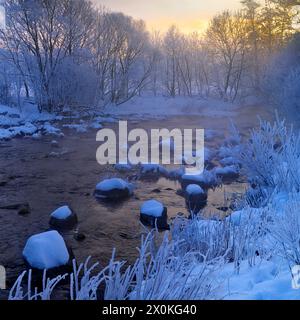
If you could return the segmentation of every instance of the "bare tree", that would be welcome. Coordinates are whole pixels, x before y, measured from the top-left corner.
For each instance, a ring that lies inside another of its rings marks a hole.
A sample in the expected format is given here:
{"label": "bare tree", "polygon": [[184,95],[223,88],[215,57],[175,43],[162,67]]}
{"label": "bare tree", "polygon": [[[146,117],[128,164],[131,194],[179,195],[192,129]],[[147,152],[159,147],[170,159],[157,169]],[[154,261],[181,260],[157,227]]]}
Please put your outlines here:
{"label": "bare tree", "polygon": [[216,86],[222,99],[233,101],[235,100],[239,91],[243,73],[245,69],[245,65],[246,61],[245,57],[247,45],[246,41],[248,33],[247,32],[245,16],[240,12],[232,14],[228,11],[224,11],[224,12],[214,17],[211,22],[206,34],[208,42],[210,46],[211,53],[214,57],[216,66],[218,65],[219,78]]}

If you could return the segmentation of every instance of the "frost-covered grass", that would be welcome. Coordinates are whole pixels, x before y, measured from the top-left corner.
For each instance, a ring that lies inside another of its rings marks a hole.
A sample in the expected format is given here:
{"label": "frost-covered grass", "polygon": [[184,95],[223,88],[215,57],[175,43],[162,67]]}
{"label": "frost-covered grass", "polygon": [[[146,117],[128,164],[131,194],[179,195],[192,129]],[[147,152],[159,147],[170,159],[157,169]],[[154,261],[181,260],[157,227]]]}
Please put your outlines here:
{"label": "frost-covered grass", "polygon": [[125,268],[125,262],[115,261],[115,249],[113,252],[109,265],[100,271],[96,271],[97,263],[89,267],[89,257],[85,263],[80,264],[78,268],[73,260],[73,272],[69,275],[59,276],[53,279],[47,279],[45,270],[41,292],[36,288],[32,288],[32,271],[30,271],[26,282],[25,277],[26,271],[22,273],[15,283],[10,292],[9,299],[14,300],[21,300],[50,299],[54,289],[63,279],[70,278],[70,299],[75,300],[94,300],[98,298],[101,290],[103,290],[103,295],[105,300],[116,300],[135,299],[139,300],[200,299],[205,299],[212,298],[214,293],[213,278],[211,277],[218,264],[207,260],[203,254],[203,260],[200,265],[197,261],[197,256],[201,253],[197,252],[189,251],[184,254],[176,255],[178,242],[170,239],[168,233],[165,234],[161,244],[157,246],[156,241],[156,231],[152,231],[142,238],[141,246],[139,250],[139,256],[134,264]]}

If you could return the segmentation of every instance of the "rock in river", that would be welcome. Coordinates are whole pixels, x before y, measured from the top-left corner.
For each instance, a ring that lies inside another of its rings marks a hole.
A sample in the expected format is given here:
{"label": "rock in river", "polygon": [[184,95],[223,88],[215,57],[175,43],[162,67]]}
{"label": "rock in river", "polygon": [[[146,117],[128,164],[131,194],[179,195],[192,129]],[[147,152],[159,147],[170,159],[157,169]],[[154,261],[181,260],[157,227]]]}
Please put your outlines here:
{"label": "rock in river", "polygon": [[78,221],[77,216],[74,212],[74,211],[70,209],[67,205],[66,205],[56,209],[55,211],[51,213],[50,219],[49,223],[52,227],[60,229],[70,229],[74,227],[77,223]]}
{"label": "rock in river", "polygon": [[159,229],[164,230],[169,229],[169,226],[167,222],[168,217],[167,216],[167,208],[163,206],[163,204],[156,200],[149,200],[145,202],[141,205],[140,212],[140,221],[145,225],[150,226],[153,228],[157,227]]}
{"label": "rock in river", "polygon": [[132,185],[124,180],[119,178],[113,178],[111,179],[106,179],[97,184],[96,187],[94,194],[96,198],[104,200],[108,200],[115,201],[121,200],[127,198],[132,195]]}
{"label": "rock in river", "polygon": [[40,270],[58,268],[67,265],[69,261],[70,257],[67,247],[63,238],[58,232],[53,230],[51,231],[45,232],[31,236],[28,240],[23,251],[23,256],[25,260],[29,265],[32,268]]}
{"label": "rock in river", "polygon": [[202,209],[206,206],[207,200],[207,194],[199,185],[195,184],[191,184],[186,187],[186,189],[184,193],[186,202],[186,205],[188,209],[191,213],[196,214]]}

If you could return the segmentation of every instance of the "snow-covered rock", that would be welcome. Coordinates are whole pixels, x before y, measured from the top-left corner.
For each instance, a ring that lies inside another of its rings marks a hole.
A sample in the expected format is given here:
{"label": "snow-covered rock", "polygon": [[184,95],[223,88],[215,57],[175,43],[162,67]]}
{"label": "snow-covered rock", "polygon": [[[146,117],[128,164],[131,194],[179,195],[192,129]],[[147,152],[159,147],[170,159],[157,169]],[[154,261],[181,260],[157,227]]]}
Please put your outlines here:
{"label": "snow-covered rock", "polygon": [[180,179],[181,185],[183,190],[185,190],[188,185],[191,184],[196,184],[200,186],[204,189],[212,188],[218,185],[220,181],[218,179],[214,170],[209,171],[204,169],[203,173],[199,174],[188,174],[186,173],[182,175]]}
{"label": "snow-covered rock", "polygon": [[93,129],[100,129],[104,127],[99,122],[99,121],[94,121],[89,127]]}
{"label": "snow-covered rock", "polygon": [[193,214],[197,214],[199,211],[205,207],[207,200],[207,194],[199,185],[195,184],[191,184],[186,187],[186,189],[184,193],[185,195],[186,205],[189,211],[193,213]]}
{"label": "snow-covered rock", "polygon": [[63,137],[64,135],[59,128],[57,128],[52,125],[48,122],[47,122],[43,124],[40,129],[42,133],[42,134],[47,135],[51,135],[56,136]]}
{"label": "snow-covered rock", "polygon": [[189,184],[191,185],[188,185],[185,191],[188,196],[197,195],[201,195],[205,194],[204,190],[198,185],[194,184]]}
{"label": "snow-covered rock", "polygon": [[218,167],[213,169],[217,176],[222,178],[223,182],[225,180],[231,180],[236,179],[239,175],[239,167],[236,165],[229,165],[231,166],[222,167]]}
{"label": "snow-covered rock", "polygon": [[61,229],[68,228],[72,228],[78,223],[77,215],[66,205],[56,209],[55,211],[51,213],[50,218],[49,224],[53,227],[56,228],[63,228]]}
{"label": "snow-covered rock", "polygon": [[81,124],[64,124],[63,127],[66,128],[72,129],[76,130],[77,133],[83,133],[87,132],[87,126],[83,123],[79,123]]}
{"label": "snow-covered rock", "polygon": [[57,141],[56,140],[52,140],[51,143],[51,147],[55,147],[55,148],[59,147],[59,145]]}
{"label": "snow-covered rock", "polygon": [[2,139],[7,140],[11,139],[15,137],[22,136],[29,136],[35,134],[38,130],[38,128],[34,125],[28,122],[23,125],[15,126],[14,126],[7,129],[0,129],[0,140]]}
{"label": "snow-covered rock", "polygon": [[23,251],[23,256],[26,261],[30,266],[30,267],[42,270],[55,268],[63,266],[67,264],[70,258],[69,253],[64,240],[60,234],[56,231],[49,231],[45,232],[31,236],[28,240]]}
{"label": "snow-covered rock", "polygon": [[96,185],[95,194],[94,192],[95,197],[100,199],[107,200],[121,200],[128,197],[132,194],[132,185],[125,181],[125,180],[118,178],[114,178],[110,179],[106,179],[102,181]]}
{"label": "snow-covered rock", "polygon": [[239,160],[234,157],[230,156],[231,157],[226,157],[220,160],[220,162],[223,166],[238,165],[240,163]]}
{"label": "snow-covered rock", "polygon": [[150,164],[141,164],[141,168],[140,173],[142,179],[151,180],[157,180],[162,176],[168,177],[168,170],[162,166],[158,164],[154,164],[148,163]]}
{"label": "snow-covered rock", "polygon": [[158,229],[168,229],[169,227],[167,223],[167,208],[163,206],[163,204],[156,200],[149,200],[145,202],[141,205],[140,212],[140,219],[143,224],[146,225],[153,227],[153,228],[157,226]]}

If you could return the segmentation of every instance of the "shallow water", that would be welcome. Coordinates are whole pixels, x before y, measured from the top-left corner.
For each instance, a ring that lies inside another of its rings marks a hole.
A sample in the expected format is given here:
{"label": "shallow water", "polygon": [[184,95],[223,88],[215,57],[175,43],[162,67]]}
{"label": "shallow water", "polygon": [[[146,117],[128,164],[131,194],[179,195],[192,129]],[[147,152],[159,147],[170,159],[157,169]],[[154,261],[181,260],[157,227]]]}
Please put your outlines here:
{"label": "shallow water", "polygon": [[[111,166],[101,166],[97,164],[95,156],[96,150],[99,144],[95,141],[96,130],[92,130],[86,133],[79,134],[71,130],[64,130],[65,137],[61,139],[53,138],[59,141],[59,148],[51,146],[52,137],[45,137],[37,141],[30,138],[17,139],[5,142],[0,142],[0,206],[28,202],[31,208],[30,215],[19,215],[16,210],[0,209],[0,264],[5,266],[7,270],[8,286],[10,287],[18,274],[26,267],[22,258],[22,250],[29,236],[49,229],[49,214],[60,205],[69,204],[77,214],[79,219],[78,230],[86,236],[84,241],[79,242],[74,239],[75,230],[64,232],[64,237],[68,245],[72,248],[76,258],[79,262],[84,261],[89,254],[102,265],[106,265],[111,256],[112,249],[117,248],[117,258],[132,262],[136,256],[141,234],[145,229],[139,224],[139,207],[143,201],[154,198],[164,203],[168,208],[168,215],[170,219],[180,212],[188,216],[184,199],[175,192],[181,187],[178,182],[161,178],[156,181],[136,180],[134,195],[129,199],[118,204],[110,205],[96,201],[93,195],[95,185],[101,180],[108,177],[117,176],[131,179],[134,173],[119,173]],[[199,115],[199,117],[173,117],[162,120],[151,120],[129,123],[129,128],[140,127],[148,130],[152,128],[201,128],[218,130],[220,134],[215,138],[206,142],[206,146],[217,150],[228,133],[229,118],[210,118]],[[246,187],[245,181],[240,180],[208,192],[208,204],[204,211],[206,216],[225,215],[224,211],[217,209],[228,205],[229,201],[238,194],[243,192]],[[270,117],[269,113],[262,114],[261,108],[257,106],[247,109],[241,109],[233,119],[242,133],[247,133],[249,129],[258,124],[257,119],[258,114],[266,117]],[[61,153],[60,157],[50,156],[51,152]],[[117,124],[108,124],[104,126],[115,128]]]}

